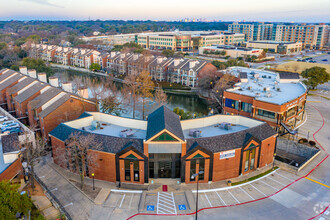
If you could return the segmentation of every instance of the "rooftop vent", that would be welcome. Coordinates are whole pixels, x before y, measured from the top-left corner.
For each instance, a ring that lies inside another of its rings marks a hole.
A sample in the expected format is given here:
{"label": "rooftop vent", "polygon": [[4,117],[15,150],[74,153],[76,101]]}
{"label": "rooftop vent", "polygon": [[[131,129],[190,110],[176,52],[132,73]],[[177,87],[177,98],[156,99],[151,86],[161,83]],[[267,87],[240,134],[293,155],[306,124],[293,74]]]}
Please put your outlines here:
{"label": "rooftop vent", "polygon": [[266,93],[265,96],[266,97],[270,98],[271,96],[272,98],[272,94],[269,92],[270,93]]}
{"label": "rooftop vent", "polygon": [[259,93],[255,93],[255,97],[260,97],[261,94]]}

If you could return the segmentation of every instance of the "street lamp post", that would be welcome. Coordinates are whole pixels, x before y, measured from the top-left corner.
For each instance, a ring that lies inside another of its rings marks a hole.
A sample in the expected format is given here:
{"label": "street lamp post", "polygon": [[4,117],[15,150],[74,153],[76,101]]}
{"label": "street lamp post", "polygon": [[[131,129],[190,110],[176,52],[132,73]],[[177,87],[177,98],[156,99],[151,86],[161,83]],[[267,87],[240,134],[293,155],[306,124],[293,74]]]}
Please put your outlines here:
{"label": "street lamp post", "polygon": [[93,190],[95,190],[94,179],[94,173],[92,173],[93,183]]}
{"label": "street lamp post", "polygon": [[197,220],[198,214],[198,182],[199,178],[198,177],[199,175],[204,173],[204,171],[201,171],[197,173],[192,175],[191,178],[191,179],[195,179],[196,177],[197,183],[197,189],[196,204],[196,212],[195,219]]}

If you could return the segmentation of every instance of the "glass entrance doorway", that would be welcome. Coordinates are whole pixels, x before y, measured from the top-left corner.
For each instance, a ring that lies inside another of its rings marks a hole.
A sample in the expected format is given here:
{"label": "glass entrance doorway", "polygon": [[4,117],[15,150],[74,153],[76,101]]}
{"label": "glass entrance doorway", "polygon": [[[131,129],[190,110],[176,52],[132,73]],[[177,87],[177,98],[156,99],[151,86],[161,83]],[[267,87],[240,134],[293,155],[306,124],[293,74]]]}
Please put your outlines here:
{"label": "glass entrance doorway", "polygon": [[180,178],[181,160],[181,154],[175,154],[165,153],[163,154],[149,154],[149,178]]}

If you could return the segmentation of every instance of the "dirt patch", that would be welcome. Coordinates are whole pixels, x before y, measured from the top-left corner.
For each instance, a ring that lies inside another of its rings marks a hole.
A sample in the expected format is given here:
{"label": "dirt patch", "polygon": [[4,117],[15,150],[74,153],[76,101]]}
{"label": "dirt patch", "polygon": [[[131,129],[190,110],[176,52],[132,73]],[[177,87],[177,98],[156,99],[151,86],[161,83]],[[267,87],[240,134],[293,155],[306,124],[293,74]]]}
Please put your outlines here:
{"label": "dirt patch", "polygon": [[23,189],[23,190],[28,191],[30,196],[45,196],[44,192],[42,188],[36,180],[34,182],[35,187],[34,190],[32,189],[31,184],[26,185]]}
{"label": "dirt patch", "polygon": [[330,72],[330,65],[326,64],[314,63],[301,62],[293,61],[292,62],[284,63],[277,66],[276,69],[278,71],[283,71],[296,72],[300,73],[306,69],[309,68],[316,66],[326,68],[326,70],[329,74]]}
{"label": "dirt patch", "polygon": [[96,186],[94,191],[93,188],[93,187],[89,185],[85,184],[84,185],[83,189],[80,188],[81,185],[80,182],[74,181],[76,180],[69,179],[70,181],[71,182],[81,190],[89,197],[93,200],[97,197],[98,194],[101,190],[101,188],[97,187]]}

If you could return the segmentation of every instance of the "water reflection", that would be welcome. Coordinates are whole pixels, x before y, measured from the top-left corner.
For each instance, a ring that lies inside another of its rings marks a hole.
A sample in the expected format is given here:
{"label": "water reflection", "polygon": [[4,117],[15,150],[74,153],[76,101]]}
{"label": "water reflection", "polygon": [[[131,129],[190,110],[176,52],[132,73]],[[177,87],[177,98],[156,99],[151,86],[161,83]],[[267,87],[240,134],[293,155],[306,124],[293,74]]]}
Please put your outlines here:
{"label": "water reflection", "polygon": [[[176,95],[174,94],[167,94],[168,99],[168,103],[167,106],[171,109],[178,107],[187,111],[191,112],[202,113],[203,115],[207,115],[209,113],[209,109],[207,104],[203,102],[204,101],[197,96]],[[53,76],[58,77],[60,83],[65,82],[72,82],[72,81],[75,76],[90,77],[95,77],[93,75],[72,70],[68,70],[59,68],[53,68],[54,72]],[[123,116],[128,117],[132,117],[132,112],[131,110],[126,108],[121,114]],[[153,100],[150,100],[149,105],[148,112],[152,112],[157,107],[154,103]],[[118,89],[122,87],[122,83],[118,83],[117,85]],[[98,77],[101,81],[104,77]],[[138,112],[137,117],[139,118],[140,114]],[[91,98],[91,93],[89,89],[89,94]],[[121,99],[121,95],[119,94],[119,95]]]}

